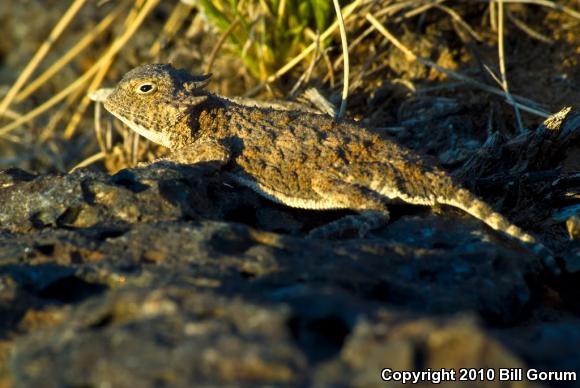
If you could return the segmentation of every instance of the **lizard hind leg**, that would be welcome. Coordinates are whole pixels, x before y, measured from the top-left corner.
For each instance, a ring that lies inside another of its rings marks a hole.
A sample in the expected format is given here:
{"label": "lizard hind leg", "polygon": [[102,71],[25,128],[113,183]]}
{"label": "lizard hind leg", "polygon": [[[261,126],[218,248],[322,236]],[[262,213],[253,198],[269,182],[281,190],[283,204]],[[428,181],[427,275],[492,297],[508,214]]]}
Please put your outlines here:
{"label": "lizard hind leg", "polygon": [[327,202],[332,203],[335,208],[353,209],[359,214],[344,217],[309,231],[308,238],[318,238],[325,239],[341,237],[351,231],[355,231],[359,237],[364,237],[370,230],[375,229],[386,224],[389,219],[389,213],[385,203],[378,193],[364,187],[354,184],[347,183],[336,178],[324,177],[317,177],[312,180],[312,189],[322,198]]}

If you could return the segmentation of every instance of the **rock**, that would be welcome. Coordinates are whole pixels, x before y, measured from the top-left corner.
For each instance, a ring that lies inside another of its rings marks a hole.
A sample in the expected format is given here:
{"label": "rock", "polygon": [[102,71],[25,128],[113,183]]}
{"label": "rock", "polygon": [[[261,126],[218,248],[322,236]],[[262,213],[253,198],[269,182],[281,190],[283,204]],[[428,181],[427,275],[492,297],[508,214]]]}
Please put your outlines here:
{"label": "rock", "polygon": [[566,220],[566,226],[571,240],[580,240],[580,215],[576,215],[578,214],[572,216]]}
{"label": "rock", "polygon": [[[414,369],[474,366],[526,366],[535,345],[531,336],[513,342],[494,327],[515,328],[542,305],[543,276],[539,261],[522,248],[461,213],[432,214],[421,208],[394,207],[392,223],[362,239],[322,241],[304,239],[306,231],[349,213],[300,211],[276,205],[233,183],[224,174],[206,166],[187,167],[160,163],[148,167],[124,170],[112,176],[85,170],[66,175],[30,175],[14,170],[0,174],[4,187],[0,192],[0,335],[11,340],[0,349],[0,370],[14,386],[29,387],[50,384],[54,386],[190,386],[195,383],[210,385],[374,385],[384,367]],[[547,346],[546,355],[532,365],[571,366]]]}
{"label": "rock", "polygon": [[129,386],[152,387],[162,385],[189,386],[194,382],[198,384],[270,383],[299,384],[305,375],[300,372],[307,366],[304,357],[294,344],[286,323],[290,311],[282,307],[265,308],[234,298],[221,297],[209,292],[194,292],[181,288],[148,289],[116,291],[83,303],[69,310],[59,326],[45,332],[32,334],[16,344],[12,364],[15,380],[19,386],[46,386],[46,381],[55,386],[86,385],[95,386]]}
{"label": "rock", "polygon": [[[431,374],[417,382],[431,382],[445,386],[456,386],[465,375],[460,369],[485,370],[482,386],[508,386],[499,380],[497,374],[498,368],[524,368],[525,364],[521,360],[483,330],[479,326],[471,316],[452,317],[447,319],[420,319],[408,317],[402,320],[400,315],[387,310],[381,310],[373,320],[361,320],[347,339],[340,355],[320,368],[315,378],[316,386],[335,386],[339,385],[361,387],[378,385],[383,370],[387,369],[385,376],[387,380],[383,384],[388,387],[401,386],[401,381],[392,379],[397,371],[436,371],[447,370],[447,374]],[[469,385],[470,381],[467,377],[462,383]],[[487,370],[493,370],[494,375],[488,375]]]}

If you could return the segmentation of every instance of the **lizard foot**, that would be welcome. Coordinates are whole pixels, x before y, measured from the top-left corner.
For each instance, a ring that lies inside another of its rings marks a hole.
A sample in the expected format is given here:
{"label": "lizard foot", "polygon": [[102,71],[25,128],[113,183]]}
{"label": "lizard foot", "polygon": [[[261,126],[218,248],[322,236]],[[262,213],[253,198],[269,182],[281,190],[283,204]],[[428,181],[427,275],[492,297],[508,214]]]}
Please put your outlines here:
{"label": "lizard foot", "polygon": [[389,220],[389,216],[388,212],[380,211],[364,211],[359,214],[355,215],[346,216],[330,223],[313,229],[307,234],[306,238],[311,239],[336,239],[348,237],[356,237],[361,238],[365,237],[368,232],[381,226],[386,224]]}

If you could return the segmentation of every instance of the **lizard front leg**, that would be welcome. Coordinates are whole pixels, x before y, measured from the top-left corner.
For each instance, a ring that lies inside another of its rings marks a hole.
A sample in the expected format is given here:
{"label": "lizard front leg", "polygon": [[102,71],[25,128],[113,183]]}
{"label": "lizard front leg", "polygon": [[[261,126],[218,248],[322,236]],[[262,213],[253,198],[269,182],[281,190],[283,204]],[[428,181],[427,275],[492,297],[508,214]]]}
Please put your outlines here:
{"label": "lizard front leg", "polygon": [[231,157],[231,152],[228,147],[213,139],[205,139],[198,141],[189,146],[182,147],[173,151],[169,156],[170,160],[183,164],[189,164],[206,163],[220,167],[228,163]]}
{"label": "lizard front leg", "polygon": [[216,168],[219,168],[228,163],[231,158],[231,152],[228,147],[227,147],[215,140],[211,139],[204,139],[187,146],[181,147],[172,151],[167,157],[157,160],[161,162],[171,162],[181,164],[195,164],[202,163],[207,164]]}
{"label": "lizard front leg", "polygon": [[319,176],[312,179],[312,189],[326,201],[333,202],[340,208],[348,208],[356,211],[360,214],[347,216],[312,230],[308,234],[308,238],[332,238],[344,235],[345,232],[355,230],[361,238],[369,231],[379,227],[387,223],[389,219],[389,213],[386,204],[379,194],[369,189],[358,185],[345,182],[337,178],[323,176]]}

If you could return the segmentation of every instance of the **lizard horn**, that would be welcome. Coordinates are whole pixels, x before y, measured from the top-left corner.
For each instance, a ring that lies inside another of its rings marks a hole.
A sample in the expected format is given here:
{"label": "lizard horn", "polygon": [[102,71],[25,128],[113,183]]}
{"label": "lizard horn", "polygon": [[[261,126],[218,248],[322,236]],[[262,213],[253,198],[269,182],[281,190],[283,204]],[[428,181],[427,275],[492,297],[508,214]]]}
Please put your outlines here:
{"label": "lizard horn", "polygon": [[195,76],[191,77],[191,80],[190,80],[184,84],[184,86],[187,90],[200,89],[205,88],[209,83],[212,76],[211,72],[210,74]]}

